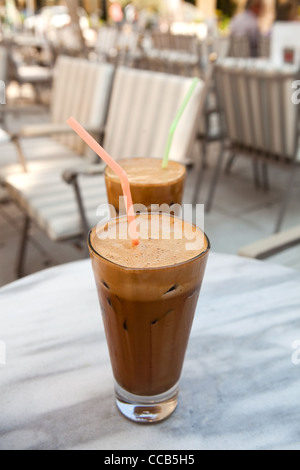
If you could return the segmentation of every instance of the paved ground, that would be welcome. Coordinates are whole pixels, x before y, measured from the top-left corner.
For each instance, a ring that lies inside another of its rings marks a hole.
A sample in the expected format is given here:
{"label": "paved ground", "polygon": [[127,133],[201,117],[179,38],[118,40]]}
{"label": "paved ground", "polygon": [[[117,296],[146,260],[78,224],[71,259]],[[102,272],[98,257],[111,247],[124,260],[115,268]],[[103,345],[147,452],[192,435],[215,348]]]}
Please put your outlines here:
{"label": "paved ground", "polygon": [[[241,157],[236,163],[231,175],[227,176],[223,174],[219,183],[214,205],[211,213],[205,216],[205,230],[211,239],[212,249],[217,252],[230,253],[236,254],[240,247],[272,234],[280,206],[283,189],[286,184],[288,173],[278,170],[271,170],[270,175],[271,187],[269,192],[255,189],[253,181],[251,163],[247,160]],[[23,217],[19,209],[11,201],[0,205],[0,287],[15,279],[15,264]],[[37,228],[33,228],[26,258],[26,275],[47,267],[83,258],[83,253],[68,243],[52,243]],[[284,226],[286,228],[300,224],[300,172],[299,172],[292,199]],[[273,258],[268,261],[300,269],[300,245]],[[202,204],[205,200],[214,169],[218,146],[214,144],[210,147],[209,164],[205,174],[203,187],[198,202]],[[184,202],[190,203],[198,170],[196,165],[189,173],[186,188]],[[13,119],[10,124],[17,127],[20,123]],[[26,121],[33,122],[36,117],[31,115]],[[38,117],[39,120],[48,118],[44,115]]]}

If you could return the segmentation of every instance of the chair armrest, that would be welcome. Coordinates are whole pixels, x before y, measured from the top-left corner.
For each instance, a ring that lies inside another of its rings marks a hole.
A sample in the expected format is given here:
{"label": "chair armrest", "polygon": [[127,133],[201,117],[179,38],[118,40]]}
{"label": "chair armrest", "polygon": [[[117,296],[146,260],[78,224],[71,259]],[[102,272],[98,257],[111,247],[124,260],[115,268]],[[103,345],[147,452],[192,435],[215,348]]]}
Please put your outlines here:
{"label": "chair armrest", "polygon": [[72,168],[65,170],[62,175],[63,180],[68,184],[74,184],[79,176],[94,176],[103,174],[105,170],[106,165],[99,163],[101,164],[91,164],[80,167]]}
{"label": "chair armrest", "polygon": [[1,107],[1,114],[5,115],[10,114],[29,114],[44,113],[48,111],[49,107],[49,106],[45,104],[33,105],[28,105],[24,106],[18,105],[10,105],[6,104],[6,105]]}
{"label": "chair armrest", "polygon": [[[47,136],[55,135],[60,134],[74,134],[73,129],[67,124],[57,124],[48,123],[44,124],[39,124],[23,126],[20,131],[14,136],[20,138],[31,138]],[[83,126],[87,131],[92,134],[99,134],[103,132],[102,129],[96,129],[89,126]]]}
{"label": "chair armrest", "polygon": [[257,242],[243,247],[239,249],[238,254],[241,256],[262,260],[272,256],[292,247],[300,243],[300,225],[291,229],[274,235],[265,239],[261,240]]}
{"label": "chair armrest", "polygon": [[82,229],[84,234],[88,234],[89,227],[87,218],[83,202],[82,195],[79,184],[78,179],[79,176],[91,176],[103,174],[105,169],[105,165],[99,164],[93,164],[95,165],[82,166],[71,169],[65,170],[62,175],[63,179],[67,184],[71,184],[74,190],[76,200],[80,216]]}

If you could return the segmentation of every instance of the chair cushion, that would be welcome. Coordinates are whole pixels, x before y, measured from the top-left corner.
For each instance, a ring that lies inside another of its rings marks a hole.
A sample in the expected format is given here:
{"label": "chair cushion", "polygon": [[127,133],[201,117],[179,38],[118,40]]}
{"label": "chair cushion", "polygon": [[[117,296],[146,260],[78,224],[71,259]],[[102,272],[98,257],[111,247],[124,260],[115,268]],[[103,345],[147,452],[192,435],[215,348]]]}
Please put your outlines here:
{"label": "chair cushion", "polygon": [[51,70],[45,67],[32,65],[30,66],[26,66],[21,65],[23,66],[18,67],[18,77],[22,82],[37,83],[46,82],[48,83],[52,78],[52,74]]}
{"label": "chair cushion", "polygon": [[[83,159],[74,153],[69,149],[63,145],[50,138],[37,138],[33,139],[21,139],[20,142],[26,159],[28,172],[35,172],[40,173],[53,170],[62,170],[67,167],[82,163]],[[13,143],[7,143],[5,144],[1,144],[0,165],[0,180],[4,180],[7,176],[24,172],[18,157],[17,150]]]}
{"label": "chair cushion", "polygon": [[[6,181],[6,185],[11,197],[23,208],[30,217],[48,236],[53,241],[61,241],[75,237],[80,236],[82,232],[80,217],[73,188],[63,180],[61,174],[55,172],[44,174],[21,174],[8,177]],[[107,203],[106,191],[104,177],[102,176],[84,177],[79,178],[85,209],[90,228],[94,226],[98,223],[100,218],[97,214],[97,209],[100,204]]]}

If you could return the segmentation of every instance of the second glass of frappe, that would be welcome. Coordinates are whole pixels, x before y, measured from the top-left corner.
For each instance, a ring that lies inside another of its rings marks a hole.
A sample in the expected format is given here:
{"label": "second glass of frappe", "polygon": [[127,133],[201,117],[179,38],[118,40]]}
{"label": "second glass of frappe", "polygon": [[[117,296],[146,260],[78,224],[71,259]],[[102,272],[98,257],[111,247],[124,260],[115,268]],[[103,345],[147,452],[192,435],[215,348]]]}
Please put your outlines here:
{"label": "second glass of frappe", "polygon": [[[145,210],[151,210],[151,205],[160,206],[165,205],[170,206],[182,204],[186,174],[186,168],[183,164],[173,161],[169,161],[167,168],[162,168],[162,160],[154,158],[131,158],[119,160],[119,165],[124,169],[127,174],[130,185],[133,203],[135,205],[141,205],[145,207]],[[120,204],[120,199],[123,195],[120,179],[110,167],[107,167],[105,171],[105,179],[108,201],[109,204],[113,206],[117,214],[121,213]]]}

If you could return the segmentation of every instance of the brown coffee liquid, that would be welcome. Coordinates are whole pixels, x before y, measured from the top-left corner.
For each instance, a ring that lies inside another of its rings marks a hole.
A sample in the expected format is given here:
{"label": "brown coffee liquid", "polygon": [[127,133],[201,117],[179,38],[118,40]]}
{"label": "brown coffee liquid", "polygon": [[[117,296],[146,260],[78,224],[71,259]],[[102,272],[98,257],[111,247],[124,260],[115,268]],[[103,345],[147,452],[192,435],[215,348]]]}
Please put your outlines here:
{"label": "brown coffee liquid", "polygon": [[[162,162],[160,159],[148,158],[136,158],[134,159],[125,159],[120,161],[119,163],[126,172],[130,183],[143,185],[148,184],[155,185],[168,184],[177,180],[183,177],[186,171],[184,166],[176,162],[170,161],[166,169],[162,169]],[[119,182],[119,178],[109,166],[106,170],[106,175],[110,178]]]}
{"label": "brown coffee liquid", "polygon": [[[170,161],[166,169],[162,169],[162,160],[151,158],[122,159],[119,163],[127,173],[131,189],[133,204],[141,204],[148,208],[153,204],[160,205],[165,204],[170,205],[177,204],[181,204],[183,195],[186,172],[185,166],[179,163]],[[123,194],[119,178],[108,166],[105,172],[105,177],[108,201],[119,213],[119,199]]]}
{"label": "brown coffee liquid", "polygon": [[[91,255],[114,376],[118,384],[130,393],[148,396],[164,393],[176,385],[179,380],[207,260],[209,244],[202,232],[191,225],[165,215],[142,215],[137,218],[141,233],[140,246],[132,247],[130,239],[120,239],[112,240],[108,236],[102,240],[97,237],[105,232],[107,236],[114,226],[118,226],[119,232],[124,238],[127,233],[125,217],[110,222],[100,231],[93,230],[90,236]],[[170,226],[171,240],[160,239],[166,226]],[[186,249],[192,235],[198,246],[193,250]],[[147,221],[153,221],[151,233],[147,228]],[[182,225],[187,236],[180,238]]]}

